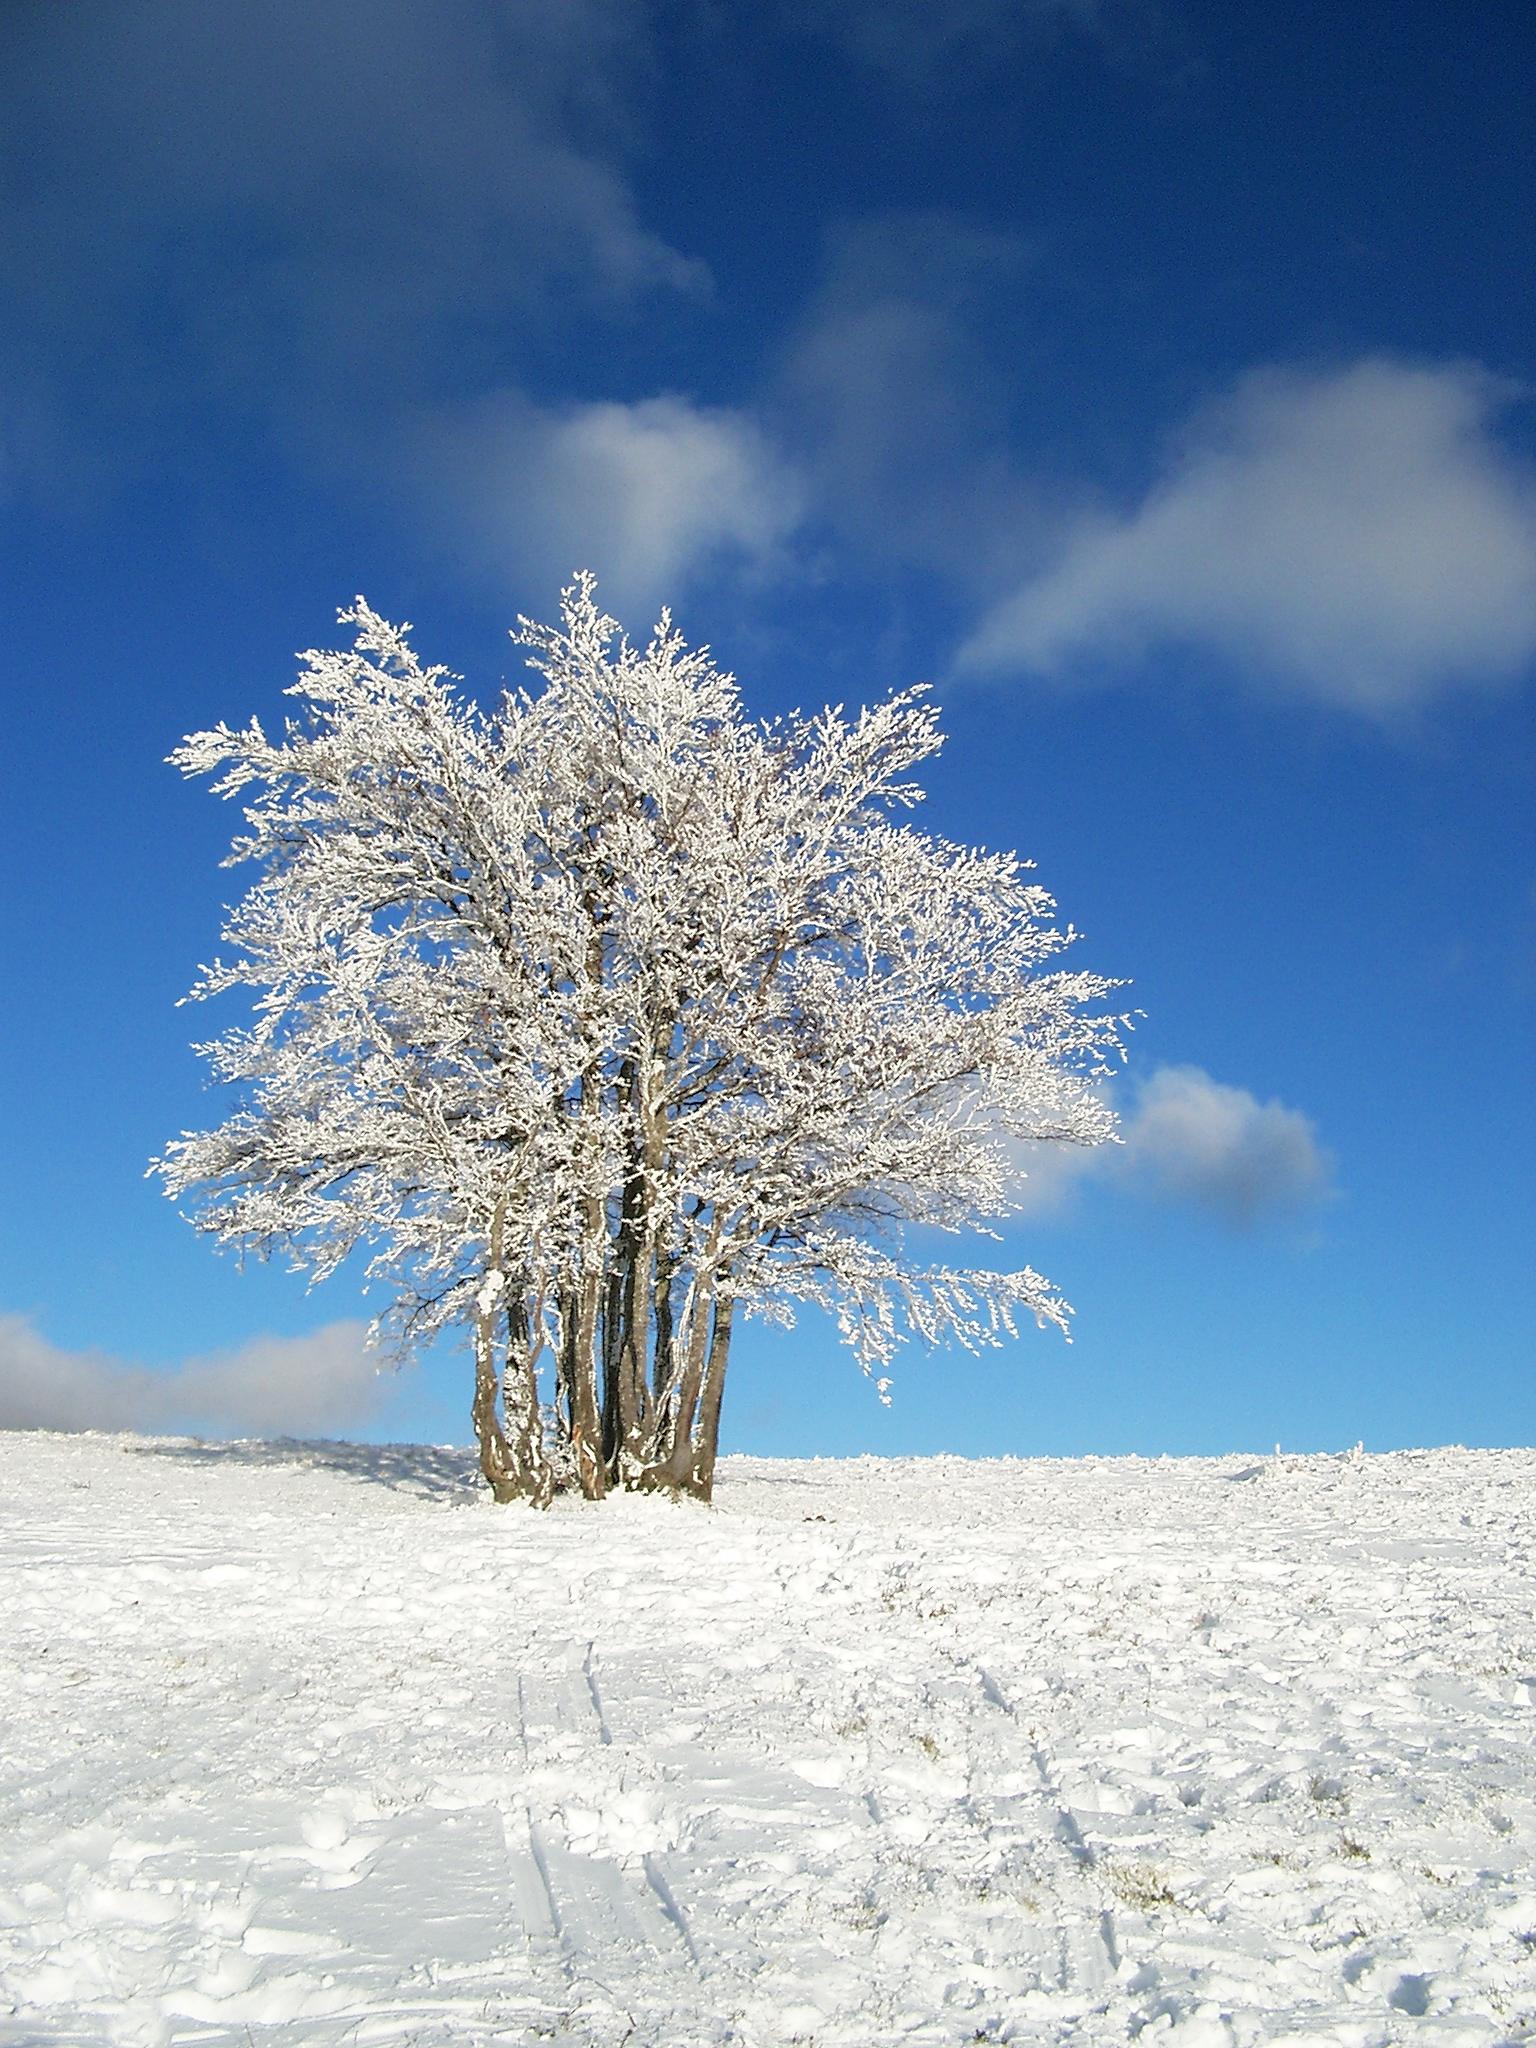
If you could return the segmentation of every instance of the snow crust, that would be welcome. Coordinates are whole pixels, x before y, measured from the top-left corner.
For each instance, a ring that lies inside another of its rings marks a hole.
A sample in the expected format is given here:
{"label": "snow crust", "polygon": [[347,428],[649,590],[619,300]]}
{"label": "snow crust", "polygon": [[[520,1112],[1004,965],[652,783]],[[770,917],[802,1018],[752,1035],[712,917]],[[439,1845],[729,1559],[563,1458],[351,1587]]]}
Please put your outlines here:
{"label": "snow crust", "polygon": [[606,2048],[992,2042],[1468,2048],[1536,2039],[1536,1451],[1451,1451],[1248,1460],[722,1462],[715,1509],[633,1497],[536,1513],[484,1501],[457,1450],[0,1435],[0,2044],[161,2044],[590,2043]]}

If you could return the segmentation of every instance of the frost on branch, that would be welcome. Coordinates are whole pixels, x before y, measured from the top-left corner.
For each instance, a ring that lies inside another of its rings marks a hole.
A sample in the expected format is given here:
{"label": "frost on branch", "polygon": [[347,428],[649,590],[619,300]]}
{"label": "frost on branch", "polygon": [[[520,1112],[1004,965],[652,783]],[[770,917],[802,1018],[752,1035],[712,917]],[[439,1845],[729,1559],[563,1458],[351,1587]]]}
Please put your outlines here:
{"label": "frost on branch", "polygon": [[[406,1351],[452,1326],[471,1335],[481,1469],[498,1498],[548,1499],[558,1467],[595,1498],[614,1485],[710,1494],[731,1331],[737,1310],[787,1316],[804,1301],[827,1307],[866,1371],[879,1372],[906,1333],[976,1349],[1013,1335],[1021,1316],[1066,1331],[1069,1308],[1038,1273],[923,1266],[909,1247],[914,1229],[991,1233],[1013,1212],[1010,1148],[1018,1138],[1088,1146],[1109,1137],[1113,1120],[1094,1084],[1119,1049],[1122,1020],[1097,1008],[1117,984],[1057,964],[1072,935],[1014,855],[982,853],[920,832],[903,816],[921,796],[913,774],[940,746],[934,711],[917,689],[864,711],[754,723],[706,650],[689,650],[666,614],[643,649],[624,640],[584,575],[565,594],[559,628],[519,622],[540,686],[482,711],[360,600],[340,617],[356,631],[350,650],[308,652],[283,736],[223,726],[187,738],[171,759],[245,807],[229,860],[257,871],[193,997],[249,990],[252,1018],[199,1048],[241,1104],[221,1126],[171,1143],[155,1168],[208,1234],[323,1276],[359,1248],[393,1297],[384,1320]],[[559,1442],[545,1445],[551,1397]]]}

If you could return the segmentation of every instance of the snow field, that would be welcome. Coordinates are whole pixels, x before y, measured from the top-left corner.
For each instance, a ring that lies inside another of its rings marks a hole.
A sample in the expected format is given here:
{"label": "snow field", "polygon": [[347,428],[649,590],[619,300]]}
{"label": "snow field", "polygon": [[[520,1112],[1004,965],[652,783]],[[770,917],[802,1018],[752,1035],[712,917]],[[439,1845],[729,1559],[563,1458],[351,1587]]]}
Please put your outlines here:
{"label": "snow field", "polygon": [[491,1506],[459,1451],[0,1435],[0,2042],[11,2048],[579,2042],[614,2047],[1012,2043],[1469,2048],[1536,2039],[1536,1452],[1442,1451],[1371,1457],[1196,1461],[723,1461],[715,1509],[636,1498],[538,1513]]}

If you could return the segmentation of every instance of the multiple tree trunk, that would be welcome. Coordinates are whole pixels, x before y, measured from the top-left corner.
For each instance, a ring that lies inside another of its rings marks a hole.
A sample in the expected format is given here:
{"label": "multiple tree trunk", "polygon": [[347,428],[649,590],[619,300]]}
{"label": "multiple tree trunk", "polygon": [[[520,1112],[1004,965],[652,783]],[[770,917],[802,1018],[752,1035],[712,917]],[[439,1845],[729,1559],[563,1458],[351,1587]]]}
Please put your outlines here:
{"label": "multiple tree trunk", "polygon": [[[590,1500],[619,1487],[711,1498],[735,1303],[728,1271],[719,1263],[684,1280],[658,1257],[645,1232],[627,1235],[622,1220],[602,1263],[594,1259],[563,1288],[547,1314],[527,1282],[492,1263],[479,1292],[475,1321],[475,1392],[472,1414],[483,1474],[496,1499],[545,1505],[562,1486],[575,1486]],[[545,1350],[553,1351],[555,1401],[541,1404],[538,1366]]]}
{"label": "multiple tree trunk", "polygon": [[[660,1064],[632,1055],[617,1063],[608,1082],[595,1064],[560,1107],[574,1125],[588,1124],[595,1159],[598,1120],[615,1118],[625,1126],[628,1162],[619,1185],[605,1190],[594,1170],[576,1197],[565,1257],[542,1266],[520,1261],[507,1241],[509,1213],[519,1208],[509,1188],[495,1204],[486,1235],[486,1260],[474,1312],[475,1389],[472,1413],[483,1475],[497,1500],[547,1504],[555,1491],[572,1486],[594,1501],[612,1490],[658,1490],[710,1500],[735,1307],[727,1235],[722,1217],[689,1203],[687,1216],[670,1213],[660,1190],[667,1159],[667,1124]],[[541,1400],[541,1365],[553,1380],[553,1400]],[[588,960],[589,973],[601,974],[601,957]]]}

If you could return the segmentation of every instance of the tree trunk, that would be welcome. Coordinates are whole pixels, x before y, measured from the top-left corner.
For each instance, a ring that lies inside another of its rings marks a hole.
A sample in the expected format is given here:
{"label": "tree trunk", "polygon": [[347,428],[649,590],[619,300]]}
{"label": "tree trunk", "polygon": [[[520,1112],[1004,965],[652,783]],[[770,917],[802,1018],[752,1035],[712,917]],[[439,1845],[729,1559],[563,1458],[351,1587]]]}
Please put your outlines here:
{"label": "tree trunk", "polygon": [[554,1493],[553,1475],[545,1451],[537,1381],[537,1345],[531,1335],[527,1306],[521,1289],[513,1292],[507,1303],[507,1346],[502,1388],[502,1406],[515,1460],[530,1480],[528,1497],[536,1506],[547,1507]]}
{"label": "tree trunk", "polygon": [[600,1203],[588,1197],[583,1271],[579,1280],[568,1339],[569,1361],[570,1438],[581,1489],[587,1500],[601,1499],[606,1491],[602,1421],[598,1391],[600,1309],[603,1275],[600,1251],[604,1240]]}
{"label": "tree trunk", "polygon": [[488,1287],[489,1278],[481,1293],[490,1297],[477,1312],[475,1331],[475,1391],[471,1415],[478,1444],[481,1471],[497,1502],[505,1503],[524,1495],[515,1457],[501,1426],[497,1411],[499,1380],[495,1357],[495,1324],[494,1293]]}
{"label": "tree trunk", "polygon": [[659,1406],[670,1383],[674,1356],[674,1312],[673,1289],[675,1278],[675,1266],[670,1254],[658,1250],[654,1284],[654,1310],[655,1342],[652,1368],[651,1427],[653,1435],[660,1423]]}
{"label": "tree trunk", "polygon": [[537,1427],[536,1384],[529,1373],[527,1387],[532,1393],[534,1430],[530,1436],[525,1408],[517,1415],[510,1442],[498,1413],[498,1397],[506,1398],[496,1359],[496,1325],[506,1286],[504,1267],[504,1228],[505,1198],[497,1199],[491,1218],[486,1269],[476,1301],[475,1338],[475,1392],[470,1415],[477,1439],[482,1473],[499,1504],[522,1498],[546,1505],[550,1494]]}
{"label": "tree trunk", "polygon": [[701,1397],[690,1490],[706,1502],[712,1499],[713,1478],[718,1451],[719,1426],[735,1303],[735,1297],[727,1292],[716,1301],[709,1354]]}
{"label": "tree trunk", "polygon": [[613,1475],[623,1485],[632,1485],[645,1464],[653,1426],[653,1400],[646,1376],[653,1318],[656,1322],[658,1354],[661,1348],[662,1303],[658,1294],[659,1263],[656,1251],[656,1220],[652,1212],[656,1176],[664,1156],[664,1122],[655,1106],[656,1077],[644,1058],[632,1062],[628,1074],[634,1129],[634,1157],[624,1190],[619,1244],[622,1279],[620,1318],[622,1335],[616,1358]]}
{"label": "tree trunk", "polygon": [[624,1280],[622,1304],[622,1334],[616,1369],[616,1420],[613,1476],[627,1486],[642,1464],[652,1419],[652,1403],[646,1376],[647,1353],[654,1303],[653,1256],[649,1230],[644,1230],[631,1248]]}
{"label": "tree trunk", "polygon": [[[601,1499],[606,1491],[601,1384],[602,1364],[602,1312],[608,1245],[604,1198],[596,1189],[593,1160],[596,1141],[593,1126],[602,1113],[602,1079],[596,1060],[581,1072],[576,1112],[584,1129],[577,1144],[582,1192],[579,1199],[580,1233],[575,1277],[565,1329],[570,1440],[582,1493],[589,1500]],[[585,973],[594,1002],[603,982],[605,957],[596,901],[590,889],[583,900],[591,925],[586,948]]]}
{"label": "tree trunk", "polygon": [[670,1401],[663,1405],[664,1423],[659,1460],[646,1472],[647,1483],[674,1491],[693,1490],[693,1426],[704,1379],[710,1337],[715,1275],[707,1266],[695,1279],[694,1294],[685,1317],[683,1366]]}
{"label": "tree trunk", "polygon": [[627,1259],[631,1255],[621,1226],[613,1264],[604,1284],[600,1339],[602,1367],[601,1428],[603,1460],[611,1480],[616,1477],[622,1434],[622,1362],[627,1340],[625,1309]]}

